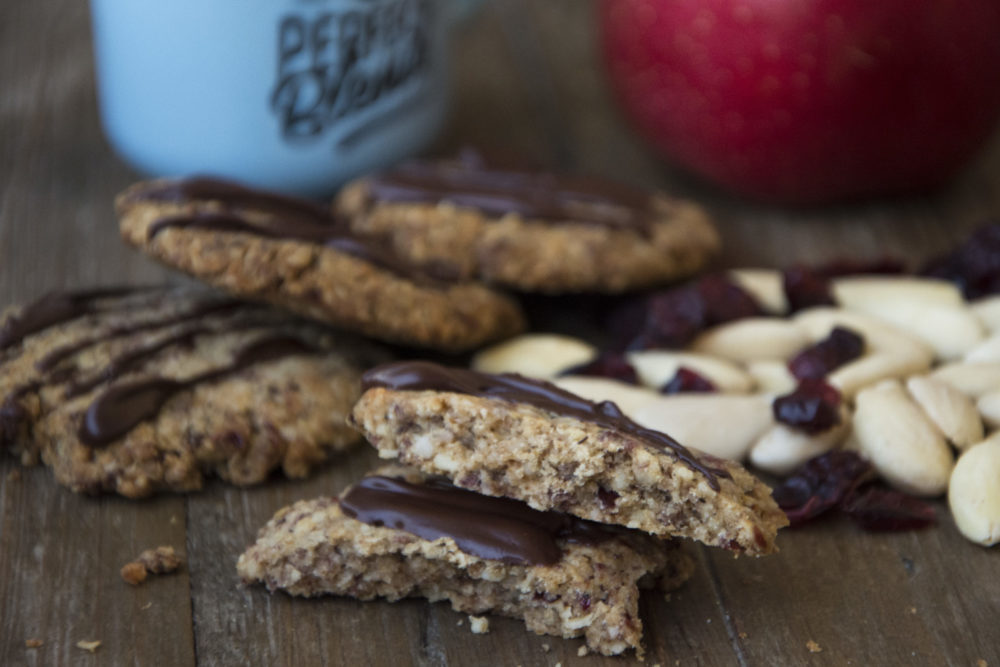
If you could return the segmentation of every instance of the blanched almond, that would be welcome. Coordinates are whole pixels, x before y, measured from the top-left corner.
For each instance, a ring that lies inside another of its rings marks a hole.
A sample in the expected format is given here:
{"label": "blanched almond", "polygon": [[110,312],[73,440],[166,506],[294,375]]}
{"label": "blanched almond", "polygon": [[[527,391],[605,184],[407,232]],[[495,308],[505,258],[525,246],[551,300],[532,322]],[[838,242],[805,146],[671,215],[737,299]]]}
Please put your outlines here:
{"label": "blanched almond", "polygon": [[809,459],[831,450],[843,441],[850,430],[850,413],[843,405],[841,411],[841,423],[823,432],[816,434],[809,434],[781,423],[776,423],[755,442],[750,451],[749,460],[756,467],[772,474],[785,476]]}
{"label": "blanched almond", "polygon": [[957,527],[968,540],[990,547],[1000,541],[1000,455],[1000,432],[983,441],[972,446],[961,455],[951,474],[948,492],[948,502]]}
{"label": "blanched almond", "polygon": [[689,348],[693,351],[725,358],[733,361],[744,362],[765,359],[787,359],[808,345],[810,341],[805,332],[792,321],[782,318],[750,317],[717,326],[704,332],[695,339]]}
{"label": "blanched almond", "polygon": [[970,363],[987,363],[1000,362],[1000,335],[995,335],[980,342],[965,354],[964,361]]}
{"label": "blanched almond", "polygon": [[915,495],[932,497],[942,494],[946,489],[953,462],[953,456],[942,434],[906,392],[898,381],[888,380],[858,392],[853,423],[854,431],[861,453],[870,459],[877,472],[889,483],[899,489]]}
{"label": "blanched almond", "polygon": [[917,302],[925,304],[950,305],[964,305],[964,299],[959,289],[951,282],[939,279],[910,276],[880,275],[852,275],[834,279],[831,284],[834,300],[840,305],[848,309],[869,312],[876,310],[888,302]]}
{"label": "blanched almond", "polygon": [[796,388],[798,381],[789,370],[786,362],[778,360],[761,360],[750,362],[746,366],[747,372],[755,380],[758,392],[775,395],[788,393]]}
{"label": "blanched almond", "polygon": [[728,272],[731,279],[740,287],[749,292],[763,309],[772,314],[780,315],[788,312],[788,303],[784,288],[784,279],[781,271],[770,269],[736,269]]}
{"label": "blanched almond", "polygon": [[832,287],[835,300],[846,309],[865,313],[911,333],[931,346],[938,358],[948,360],[960,358],[979,341],[985,337],[985,329],[978,317],[967,307],[958,289],[950,282],[928,278],[910,277],[849,277],[835,280]]}
{"label": "blanched almond", "polygon": [[913,376],[908,379],[906,385],[911,396],[949,441],[959,449],[964,449],[982,440],[984,436],[983,424],[976,406],[971,399],[947,383],[927,376]]}
{"label": "blanched almond", "polygon": [[472,361],[472,367],[476,370],[488,373],[518,373],[529,377],[544,378],[555,377],[559,372],[585,363],[597,356],[597,349],[588,343],[572,337],[554,334],[526,334],[487,348],[476,354]]}
{"label": "blanched almond", "polygon": [[1000,296],[990,296],[971,302],[970,306],[972,310],[988,330],[993,333],[1000,333]]}
{"label": "blanched almond", "polygon": [[720,394],[677,394],[669,396],[662,396],[639,407],[633,416],[635,421],[646,427],[667,433],[684,445],[723,458],[742,460],[758,436],[773,423],[770,398],[759,395]]}
{"label": "blanched almond", "polygon": [[932,377],[950,384],[963,393],[976,398],[990,392],[1000,389],[1000,363],[972,363],[957,362],[936,367],[931,373]]}
{"label": "blanched almond", "polygon": [[895,353],[879,351],[866,355],[834,370],[828,377],[828,382],[840,390],[845,399],[850,400],[863,388],[886,379],[901,378],[926,371],[930,365],[930,360],[924,355],[905,348]]}
{"label": "blanched almond", "polygon": [[633,419],[636,412],[647,403],[654,402],[662,398],[661,394],[644,387],[639,387],[615,380],[605,378],[585,376],[565,376],[552,379],[553,383],[565,390],[595,402],[608,401],[614,402],[624,414]]}
{"label": "blanched almond", "polygon": [[1000,428],[1000,390],[990,392],[979,397],[977,401],[977,408],[986,426],[992,429]]}
{"label": "blanched almond", "polygon": [[696,372],[714,384],[719,391],[731,393],[747,393],[753,389],[755,383],[748,373],[734,363],[724,359],[703,354],[660,350],[648,350],[628,353],[627,357],[643,384],[658,389],[672,379],[681,366]]}

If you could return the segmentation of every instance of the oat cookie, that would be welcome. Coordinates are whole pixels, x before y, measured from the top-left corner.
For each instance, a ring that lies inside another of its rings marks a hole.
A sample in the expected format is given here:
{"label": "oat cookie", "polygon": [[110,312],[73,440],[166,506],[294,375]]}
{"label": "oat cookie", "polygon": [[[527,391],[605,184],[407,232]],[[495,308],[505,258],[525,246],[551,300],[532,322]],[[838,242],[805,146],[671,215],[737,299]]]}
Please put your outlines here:
{"label": "oat cookie", "polygon": [[536,633],[568,637],[585,636],[589,648],[610,656],[641,645],[642,624],[638,614],[639,587],[675,588],[690,576],[694,564],[675,541],[663,541],[637,531],[602,526],[557,513],[538,512],[517,501],[481,496],[400,466],[390,466],[376,471],[338,498],[303,500],[279,511],[260,532],[257,541],[239,558],[237,570],[245,583],[259,582],[294,595],[342,594],[368,601],[381,596],[391,601],[410,596],[450,601],[455,610],[470,614],[493,613],[520,618]]}
{"label": "oat cookie", "polygon": [[414,263],[520,290],[550,293],[593,291],[614,293],[658,284],[688,276],[701,269],[719,248],[719,237],[704,210],[693,203],[599,178],[497,167],[487,163],[479,153],[466,151],[457,160],[411,161],[386,172],[354,181],[343,189],[333,208],[348,219],[354,232],[388,241],[397,252]]}
{"label": "oat cookie", "polygon": [[736,462],[719,459],[684,447],[665,434],[641,427],[624,416],[612,402],[595,404],[548,383],[515,375],[493,375],[413,361],[386,364],[366,372],[363,381],[364,393],[349,419],[384,458],[394,458],[431,474],[447,476],[459,486],[486,494],[522,499],[537,509],[567,512],[589,520],[618,524],[664,537],[682,536],[743,553],[761,555],[774,551],[775,532],[788,521],[771,496],[770,489]]}
{"label": "oat cookie", "polygon": [[359,440],[344,420],[359,393],[361,369],[386,356],[363,340],[299,319],[265,305],[238,301],[204,289],[152,288],[51,294],[28,306],[9,309],[0,316],[0,446],[30,465],[43,462],[53,468],[57,481],[81,493],[113,492],[139,498],[161,490],[188,491],[200,488],[206,476],[217,476],[239,485],[259,483],[277,468],[292,477],[304,477],[315,466]]}
{"label": "oat cookie", "polygon": [[318,204],[205,178],[176,181],[164,180],[140,183],[123,192],[116,201],[122,235],[126,241],[166,264],[239,296],[269,302],[304,315],[384,340],[449,351],[469,349],[523,330],[525,320],[518,304],[509,297],[477,283],[453,281],[451,277],[417,269],[376,241],[359,238]]}

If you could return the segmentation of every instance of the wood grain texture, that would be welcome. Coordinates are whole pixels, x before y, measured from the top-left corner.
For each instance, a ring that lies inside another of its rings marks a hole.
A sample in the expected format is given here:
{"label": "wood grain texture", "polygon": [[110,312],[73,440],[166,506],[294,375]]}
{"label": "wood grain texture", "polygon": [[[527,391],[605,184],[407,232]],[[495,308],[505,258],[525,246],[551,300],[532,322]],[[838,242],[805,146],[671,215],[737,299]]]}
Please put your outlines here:
{"label": "wood grain texture", "polygon": [[[578,657],[581,641],[531,635],[519,621],[492,617],[488,635],[473,635],[465,615],[418,600],[367,603],[331,598],[304,600],[238,585],[234,561],[276,510],[294,500],[335,493],[378,462],[366,447],[343,456],[307,481],[277,480],[257,488],[238,489],[216,482],[197,494],[138,502],[78,496],[56,485],[45,468],[22,469],[11,457],[0,458],[0,665],[632,665],[636,658]],[[628,128],[615,106],[600,64],[592,3],[578,0],[495,0],[457,31],[453,115],[436,148],[443,151],[470,143],[526,154],[544,163],[609,175],[699,199],[717,216],[727,244],[718,266],[766,266],[893,253],[914,262],[949,247],[985,217],[1000,214],[1000,141],[994,141],[965,173],[945,190],[919,197],[830,209],[790,210],[741,202],[664,164]],[[642,601],[648,665],[976,665],[978,660],[1000,666],[998,551],[979,548],[960,537],[941,502],[939,527],[901,535],[867,535],[841,519],[782,534],[777,556],[753,560],[692,546],[699,568],[685,587],[668,597],[647,594]],[[97,118],[86,3],[69,0],[11,0],[0,9],[0,306],[32,299],[50,289],[179,279],[119,243],[111,203],[114,194],[138,177],[106,147]],[[188,563],[179,574],[153,578],[135,589],[120,581],[119,568],[145,548],[168,543],[186,554]],[[540,300],[533,308],[546,325],[569,332],[593,328],[602,304]],[[101,640],[94,655],[76,647],[78,640]],[[42,647],[26,648],[24,641],[42,639]]]}

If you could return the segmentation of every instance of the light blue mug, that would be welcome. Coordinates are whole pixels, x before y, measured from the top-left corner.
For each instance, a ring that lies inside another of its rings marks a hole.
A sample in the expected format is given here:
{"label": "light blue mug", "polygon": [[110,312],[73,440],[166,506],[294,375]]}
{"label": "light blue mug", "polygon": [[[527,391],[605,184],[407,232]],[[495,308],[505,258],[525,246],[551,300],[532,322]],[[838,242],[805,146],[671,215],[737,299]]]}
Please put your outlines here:
{"label": "light blue mug", "polygon": [[91,0],[100,111],[105,133],[118,154],[139,170],[153,176],[210,174],[299,195],[329,195],[346,180],[418,152],[432,140],[445,119],[448,103],[448,34],[457,12],[469,5],[450,0]]}

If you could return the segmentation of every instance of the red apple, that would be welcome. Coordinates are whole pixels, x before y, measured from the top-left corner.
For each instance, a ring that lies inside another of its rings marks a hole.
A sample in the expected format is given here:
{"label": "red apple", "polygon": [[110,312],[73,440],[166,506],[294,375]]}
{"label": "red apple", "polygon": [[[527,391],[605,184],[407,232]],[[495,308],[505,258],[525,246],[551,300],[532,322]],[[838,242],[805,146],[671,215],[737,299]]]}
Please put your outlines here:
{"label": "red apple", "polygon": [[599,10],[605,56],[615,91],[638,128],[675,162],[747,196],[783,202],[813,203],[926,188],[942,183],[966,163],[989,136],[1000,113],[1000,3],[996,0],[602,0]]}

